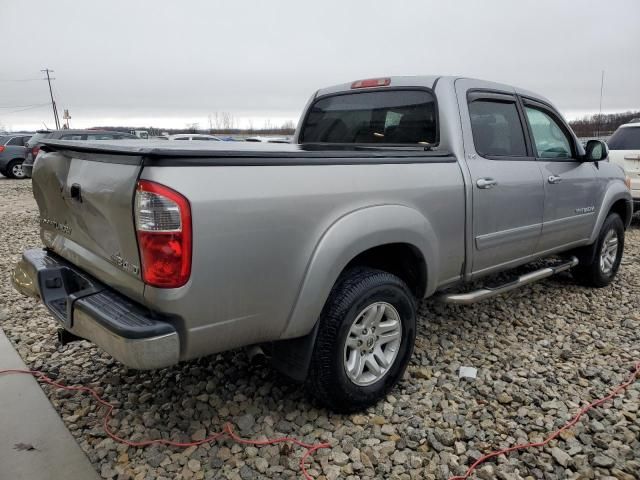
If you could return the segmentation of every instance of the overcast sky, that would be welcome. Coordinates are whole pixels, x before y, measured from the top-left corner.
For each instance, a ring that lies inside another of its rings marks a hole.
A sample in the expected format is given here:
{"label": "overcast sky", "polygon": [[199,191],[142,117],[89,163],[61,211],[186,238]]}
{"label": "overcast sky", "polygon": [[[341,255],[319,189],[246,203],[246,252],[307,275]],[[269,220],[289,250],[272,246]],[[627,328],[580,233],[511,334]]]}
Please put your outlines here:
{"label": "overcast sky", "polygon": [[640,109],[640,0],[485,0],[410,0],[233,1],[157,0],[151,1],[21,0],[0,0],[0,124],[13,129],[54,126],[48,98],[50,94],[39,70],[46,67],[55,70],[54,92],[59,110],[70,109],[72,127],[124,124],[180,128],[193,121],[208,127],[207,115],[228,110],[244,124],[251,118],[256,128],[268,118],[274,123],[297,118],[308,97],[320,87],[361,78],[405,74],[458,74],[514,84],[546,95],[569,119],[598,111],[601,71],[605,70],[603,111]]}

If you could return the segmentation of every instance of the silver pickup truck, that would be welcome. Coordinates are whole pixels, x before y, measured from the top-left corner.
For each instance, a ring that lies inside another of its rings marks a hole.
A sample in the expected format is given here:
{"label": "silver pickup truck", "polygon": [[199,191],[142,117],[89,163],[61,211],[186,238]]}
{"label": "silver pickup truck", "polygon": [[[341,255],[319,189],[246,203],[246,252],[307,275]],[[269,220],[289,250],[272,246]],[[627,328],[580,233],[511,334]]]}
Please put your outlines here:
{"label": "silver pickup truck", "polygon": [[[131,368],[152,369],[242,346],[261,345],[270,352],[274,365],[301,382],[326,406],[341,411],[365,408],[386,394],[403,374],[412,354],[416,332],[416,301],[433,296],[444,302],[469,304],[570,268],[576,281],[596,288],[610,284],[620,265],[626,228],[632,219],[632,201],[622,168],[608,162],[606,144],[591,140],[585,150],[550,101],[536,94],[506,85],[463,78],[427,76],[368,79],[319,90],[310,98],[292,144],[245,144],[221,142],[193,145],[149,141],[93,142],[45,141],[33,169],[33,191],[40,210],[41,236],[45,249],[25,251],[12,278],[17,290],[40,298],[62,326],[62,338],[87,338]],[[500,283],[477,280],[536,261],[536,267],[523,267]]]}

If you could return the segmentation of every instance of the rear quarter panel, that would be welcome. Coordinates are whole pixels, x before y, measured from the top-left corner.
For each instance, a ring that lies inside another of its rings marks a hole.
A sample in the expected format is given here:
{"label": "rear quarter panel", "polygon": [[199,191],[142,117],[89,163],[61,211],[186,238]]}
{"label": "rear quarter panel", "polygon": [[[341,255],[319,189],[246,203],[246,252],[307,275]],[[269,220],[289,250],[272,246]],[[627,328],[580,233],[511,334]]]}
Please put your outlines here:
{"label": "rear quarter panel", "polygon": [[[145,286],[145,303],[163,312],[176,315],[182,319],[182,357],[192,358],[240,346],[282,338],[315,250],[324,234],[340,219],[354,212],[375,206],[394,205],[412,209],[427,220],[436,236],[439,265],[430,275],[432,284],[459,277],[464,260],[464,236],[465,206],[464,187],[459,165],[454,163],[437,163],[344,165],[148,167],[143,170],[142,178],[162,183],[184,194],[191,203],[194,241],[191,279],[185,286],[171,291]],[[309,311],[307,320],[313,325],[320,311]],[[383,222],[383,218],[370,217],[367,228],[378,221]],[[341,259],[342,252],[334,251],[330,258]],[[324,292],[319,291],[320,305],[325,302]],[[336,278],[327,278],[330,285]],[[296,331],[299,336],[308,332]]]}

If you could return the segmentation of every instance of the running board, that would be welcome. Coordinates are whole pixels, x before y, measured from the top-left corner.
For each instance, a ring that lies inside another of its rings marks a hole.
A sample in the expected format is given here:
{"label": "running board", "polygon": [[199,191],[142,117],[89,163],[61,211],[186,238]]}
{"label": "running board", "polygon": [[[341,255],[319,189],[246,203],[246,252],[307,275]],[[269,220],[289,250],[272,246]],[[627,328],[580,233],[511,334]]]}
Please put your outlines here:
{"label": "running board", "polygon": [[578,259],[573,255],[567,262],[551,267],[547,267],[522,275],[515,280],[496,287],[484,287],[470,292],[462,293],[446,293],[438,295],[434,298],[445,303],[466,305],[471,304],[502,294],[520,287],[540,280],[570,269],[579,263]]}

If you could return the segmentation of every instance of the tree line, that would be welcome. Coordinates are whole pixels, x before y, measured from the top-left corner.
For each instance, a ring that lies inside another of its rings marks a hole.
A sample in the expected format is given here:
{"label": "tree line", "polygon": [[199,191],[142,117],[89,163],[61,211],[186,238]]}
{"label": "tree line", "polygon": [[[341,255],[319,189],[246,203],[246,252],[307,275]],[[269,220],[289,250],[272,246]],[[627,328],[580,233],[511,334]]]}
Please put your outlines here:
{"label": "tree line", "polygon": [[583,118],[569,122],[571,127],[578,137],[589,137],[606,136],[610,135],[621,125],[629,122],[635,119],[640,122],[640,111],[629,111],[621,113],[601,114],[595,114],[583,117]]}
{"label": "tree line", "polygon": [[240,122],[232,113],[226,112],[218,112],[208,116],[208,125],[204,127],[198,122],[190,123],[181,128],[160,128],[149,126],[107,126],[93,127],[104,130],[124,132],[128,132],[132,130],[146,130],[152,135],[156,136],[165,133],[172,134],[193,133],[224,135],[293,135],[295,132],[296,125],[292,119],[279,124],[269,119],[264,120],[262,125],[257,126],[252,119],[247,120],[242,128]]}

